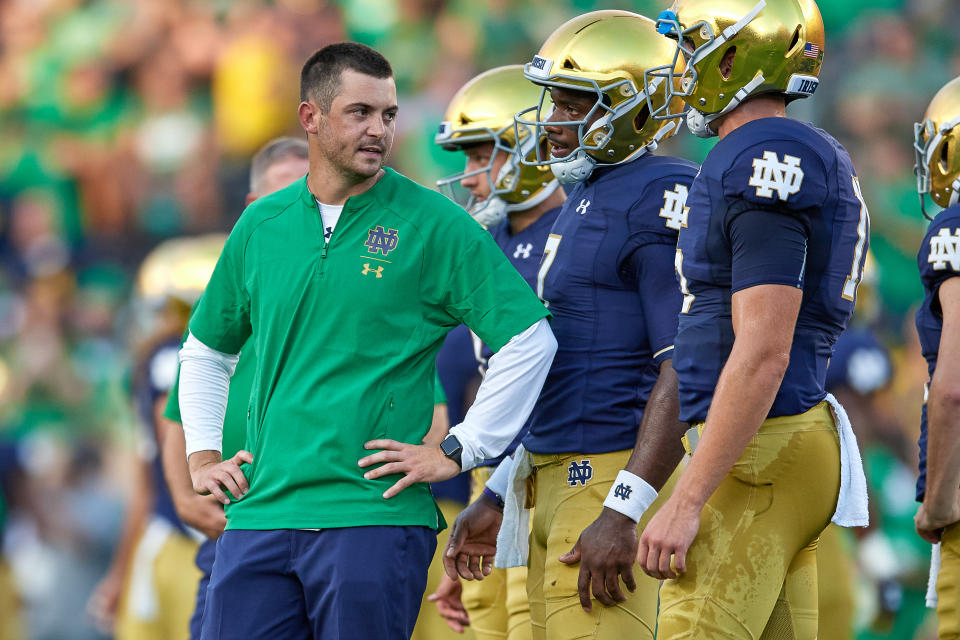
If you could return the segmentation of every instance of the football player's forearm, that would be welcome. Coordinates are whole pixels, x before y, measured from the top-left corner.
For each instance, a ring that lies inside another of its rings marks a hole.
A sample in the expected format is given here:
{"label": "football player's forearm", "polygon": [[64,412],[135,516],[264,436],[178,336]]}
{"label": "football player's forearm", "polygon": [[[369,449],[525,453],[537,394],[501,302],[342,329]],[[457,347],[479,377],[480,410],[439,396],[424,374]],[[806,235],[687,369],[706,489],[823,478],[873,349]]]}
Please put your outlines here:
{"label": "football player's forearm", "polygon": [[957,498],[957,493],[960,488],[960,390],[955,382],[940,379],[936,374],[931,384],[928,403],[927,482],[925,501],[933,515],[949,511]]}
{"label": "football player's forearm", "polygon": [[700,507],[707,501],[742,454],[750,440],[757,432],[770,410],[786,370],[787,362],[786,358],[768,357],[759,361],[738,351],[736,343],[730,357],[721,374],[703,432],[690,462],[679,482],[673,496]]}
{"label": "football player's forearm", "polygon": [[960,299],[960,278],[950,278],[940,285],[938,296],[943,316],[943,323],[936,367],[930,384],[928,402],[927,480],[925,502],[934,514],[938,515],[950,510],[955,500],[960,482],[960,401]]}
{"label": "football player's forearm", "polygon": [[659,375],[648,399],[633,451],[625,469],[642,479],[659,491],[673,472],[684,454],[681,439],[687,427],[686,423],[679,422],[678,377],[672,366],[672,360],[668,359],[661,363]]}
{"label": "football player's forearm", "polygon": [[196,497],[192,484],[191,477],[185,453],[185,441],[181,425],[171,422],[167,426],[161,446],[162,465],[165,479],[178,514],[183,520],[187,501]]}

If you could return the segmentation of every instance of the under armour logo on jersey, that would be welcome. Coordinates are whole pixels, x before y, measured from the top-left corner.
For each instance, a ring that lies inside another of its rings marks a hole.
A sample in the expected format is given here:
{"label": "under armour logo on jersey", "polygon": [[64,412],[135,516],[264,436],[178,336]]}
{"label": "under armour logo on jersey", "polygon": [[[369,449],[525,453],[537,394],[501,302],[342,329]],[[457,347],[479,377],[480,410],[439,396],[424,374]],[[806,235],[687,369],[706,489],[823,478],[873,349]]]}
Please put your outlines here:
{"label": "under armour logo on jersey", "polygon": [[391,251],[395,249],[398,243],[398,229],[392,229],[385,230],[382,226],[377,225],[376,227],[368,231],[368,238],[364,243],[370,253],[374,254],[378,252],[385,256]]}
{"label": "under armour logo on jersey", "polygon": [[579,204],[576,209],[576,210],[580,215],[584,215],[587,211],[587,210],[591,203],[591,201],[582,198]]}
{"label": "under armour logo on jersey", "polygon": [[527,244],[519,243],[513,255],[514,258],[520,258],[527,259],[530,257],[533,247],[532,243],[525,243]]}
{"label": "under armour logo on jersey", "polygon": [[362,275],[367,275],[373,273],[378,279],[383,277],[382,272],[383,274],[384,266],[378,266],[375,268],[371,268],[370,263],[364,263],[364,267],[362,270]]}
{"label": "under armour logo on jersey", "polygon": [[665,190],[664,195],[664,205],[659,212],[659,216],[666,219],[665,225],[669,228],[677,230],[687,226],[687,220],[689,209],[685,204],[688,194],[688,188],[680,184],[675,184],[675,191]]}
{"label": "under armour logo on jersey", "polygon": [[571,461],[568,470],[568,477],[567,482],[572,488],[578,484],[585,486],[593,476],[593,469],[589,460],[583,460],[578,463],[577,461]]}
{"label": "under armour logo on jersey", "polygon": [[948,229],[942,228],[936,236],[930,238],[930,251],[928,257],[928,263],[932,264],[933,270],[945,270],[948,262],[952,270],[960,271],[960,229],[955,229],[952,235]]}
{"label": "under armour logo on jersey", "polygon": [[786,201],[789,196],[798,192],[803,182],[804,172],[799,168],[800,158],[784,154],[784,162],[780,162],[776,153],[769,151],[763,151],[763,158],[757,158],[753,160],[754,173],[747,184],[756,188],[757,197],[772,198],[775,190],[780,200]]}
{"label": "under armour logo on jersey", "polygon": [[614,496],[621,499],[625,501],[629,500],[630,495],[632,492],[632,487],[629,486],[621,482],[614,490]]}
{"label": "under armour logo on jersey", "polygon": [[333,231],[333,227],[326,227],[324,233],[325,240],[329,241],[332,235]]}

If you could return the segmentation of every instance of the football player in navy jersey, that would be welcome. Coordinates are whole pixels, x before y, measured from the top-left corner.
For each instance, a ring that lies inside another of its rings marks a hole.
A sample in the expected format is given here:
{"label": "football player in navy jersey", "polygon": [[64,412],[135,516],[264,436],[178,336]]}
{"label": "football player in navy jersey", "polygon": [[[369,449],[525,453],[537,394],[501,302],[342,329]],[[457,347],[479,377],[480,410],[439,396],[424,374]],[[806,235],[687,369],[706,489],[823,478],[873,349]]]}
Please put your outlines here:
{"label": "football player in navy jersey", "polygon": [[[458,185],[469,192],[468,211],[488,229],[511,263],[535,291],[543,249],[566,196],[552,172],[545,168],[522,164],[519,156],[534,157],[536,145],[546,145],[546,135],[535,138],[532,127],[514,127],[514,115],[537,99],[539,92],[524,76],[521,64],[490,69],[466,83],[451,100],[434,141],[448,150],[461,152],[467,157],[464,171],[437,182],[440,189],[450,191]],[[514,567],[506,570],[495,570],[482,581],[470,581],[463,585],[462,602],[477,640],[509,639],[520,640],[530,637],[529,606],[526,591],[527,572],[525,567]],[[472,491],[471,500],[491,500],[490,496],[483,497],[482,491],[493,470],[505,456],[510,456],[527,430],[526,426],[501,456],[486,461],[471,471]],[[482,371],[493,352],[473,334],[475,355]],[[447,581],[440,593],[455,595],[455,586]]]}
{"label": "football player in navy jersey", "polygon": [[[867,525],[866,487],[853,433],[842,409],[824,389],[824,379],[833,346],[852,313],[868,244],[869,218],[848,153],[824,131],[786,117],[786,103],[810,95],[817,86],[824,48],[823,22],[813,0],[678,0],[657,22],[659,31],[674,42],[677,63],[648,71],[647,82],[662,78],[661,88],[688,103],[687,124],[694,134],[721,138],[705,160],[686,200],[689,211],[677,245],[676,268],[683,295],[673,362],[679,379],[680,418],[693,426],[683,440],[692,457],[669,500],[653,517],[641,536],[638,560],[649,575],[665,579],[659,595],[658,638],[817,637],[816,545],[821,532],[831,520],[844,526]],[[667,107],[650,106],[655,117],[679,117]]]}
{"label": "football player in navy jersey", "polygon": [[921,504],[915,518],[917,533],[932,543],[940,542],[941,565],[936,584],[937,594],[938,638],[960,638],[960,567],[960,465],[960,277],[960,172],[960,77],[946,84],[932,100],[922,122],[915,126],[916,166],[921,203],[927,193],[943,209],[933,220],[920,248],[918,262],[925,297],[916,315],[916,324],[924,357],[927,361],[930,378],[921,420],[919,479],[917,485],[917,499]]}
{"label": "football player in navy jersey", "polygon": [[[650,119],[641,75],[645,66],[668,60],[672,51],[656,34],[652,20],[624,11],[597,11],[575,18],[555,30],[524,70],[525,77],[541,88],[540,103],[516,115],[517,128],[528,127],[547,135],[550,149],[535,149],[535,159],[525,155],[520,162],[550,168],[560,181],[572,187],[547,241],[537,280],[538,292],[553,315],[552,327],[560,346],[514,464],[515,476],[530,470],[528,506],[533,506],[527,582],[533,638],[653,638],[659,582],[632,573],[640,514],[617,504],[601,517],[616,538],[589,535],[571,552],[581,532],[596,519],[639,437],[659,446],[660,455],[637,461],[636,471],[654,487],[663,487],[683,453],[678,441],[684,427],[677,420],[676,380],[670,364],[680,299],[672,267],[677,232],[685,222],[684,199],[697,168],[693,163],[650,153],[676,126]],[[476,502],[455,522],[447,566],[457,565],[464,578],[476,576],[461,559],[465,549],[484,540],[482,502]],[[502,539],[527,539],[516,520],[501,533]],[[610,548],[632,537],[634,548]],[[506,492],[492,479],[487,486],[493,492]],[[593,604],[591,594],[610,608]]]}

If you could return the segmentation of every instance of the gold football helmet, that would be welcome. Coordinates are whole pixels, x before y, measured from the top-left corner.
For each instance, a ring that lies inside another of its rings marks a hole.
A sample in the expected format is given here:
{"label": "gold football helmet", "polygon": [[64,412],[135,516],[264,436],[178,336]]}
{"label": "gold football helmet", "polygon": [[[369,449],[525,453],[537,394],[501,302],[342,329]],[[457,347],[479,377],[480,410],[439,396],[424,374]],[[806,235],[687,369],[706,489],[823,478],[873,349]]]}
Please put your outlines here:
{"label": "gold football helmet", "polygon": [[137,275],[135,294],[139,300],[154,308],[159,308],[172,299],[191,307],[203,292],[221,253],[226,239],[226,234],[210,234],[201,236],[176,238],[164,242],[150,252],[144,260]]}
{"label": "gold football helmet", "polygon": [[960,200],[960,76],[948,83],[937,92],[926,110],[923,121],[914,125],[915,140],[914,145],[916,162],[915,167],[922,211],[926,217],[930,218],[925,209],[925,194],[930,194],[935,203],[944,208],[957,204]]}
{"label": "gold football helmet", "polygon": [[[825,45],[823,21],[815,0],[675,0],[672,9],[662,12],[656,23],[658,32],[675,41],[674,63],[648,69],[644,79],[648,84],[659,77],[670,81],[661,83],[669,98],[680,97],[688,106],[687,125],[695,135],[708,138],[717,134],[709,124],[750,97],[770,93],[782,94],[788,101],[811,96],[818,86]],[[661,106],[650,105],[652,115],[657,119],[681,117],[682,112],[669,110],[673,100],[665,100]],[[728,67],[722,63],[730,52],[734,57]]]}
{"label": "gold football helmet", "polygon": [[[532,155],[536,146],[546,143],[544,138],[534,138],[532,127],[514,127],[513,115],[537,98],[537,90],[524,78],[522,65],[511,65],[491,69],[472,79],[458,91],[451,101],[434,141],[447,150],[462,150],[474,144],[492,142],[495,148],[486,166],[472,171],[461,172],[438,181],[438,188],[454,199],[454,187],[465,178],[481,174],[489,183],[490,193],[487,199],[479,202],[471,195],[464,206],[480,223],[488,227],[495,226],[505,219],[508,212],[527,210],[543,202],[558,186],[556,179],[546,168],[520,164],[519,155]],[[507,155],[506,161],[495,177],[492,171],[498,151]]]}
{"label": "gold football helmet", "polygon": [[[532,60],[524,66],[524,76],[542,88],[539,102],[515,115],[516,127],[534,127],[537,137],[542,136],[546,125],[577,128],[579,145],[563,158],[546,157],[538,146],[535,159],[523,158],[522,163],[550,167],[561,183],[585,181],[596,165],[614,165],[628,162],[655,148],[661,139],[678,132],[675,123],[656,120],[649,117],[652,109],[664,109],[664,92],[653,90],[663,79],[657,77],[649,87],[642,76],[647,68],[668,66],[675,47],[657,34],[654,21],[640,15],[621,10],[602,10],[581,15],[560,26],[546,41]],[[549,90],[554,87],[594,94],[597,100],[583,119],[549,123]],[[683,103],[676,99],[672,108],[680,109]],[[601,116],[590,125],[590,121],[599,112]]]}

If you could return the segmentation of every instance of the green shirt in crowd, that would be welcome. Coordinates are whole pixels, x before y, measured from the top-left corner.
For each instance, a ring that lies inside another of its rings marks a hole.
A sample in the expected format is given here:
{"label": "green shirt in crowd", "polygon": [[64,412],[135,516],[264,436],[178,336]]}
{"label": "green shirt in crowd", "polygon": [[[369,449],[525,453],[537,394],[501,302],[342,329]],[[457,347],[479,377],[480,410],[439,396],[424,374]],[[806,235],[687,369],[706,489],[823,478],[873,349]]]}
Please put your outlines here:
{"label": "green shirt in crowd", "polygon": [[356,461],[370,453],[362,447],[367,440],[385,438],[419,444],[431,425],[436,355],[448,331],[464,323],[495,351],[548,313],[484,228],[452,201],[390,170],[368,191],[348,199],[331,240],[326,243],[317,204],[304,179],[250,204],[234,228],[190,323],[190,332],[210,349],[236,354],[251,336],[257,356],[246,443],[255,461],[244,469],[251,487],[243,499],[228,505],[228,529],[324,528],[373,525],[417,525],[437,528],[439,518],[427,483],[414,485],[388,501],[381,494],[398,479],[398,475],[367,481]]}

